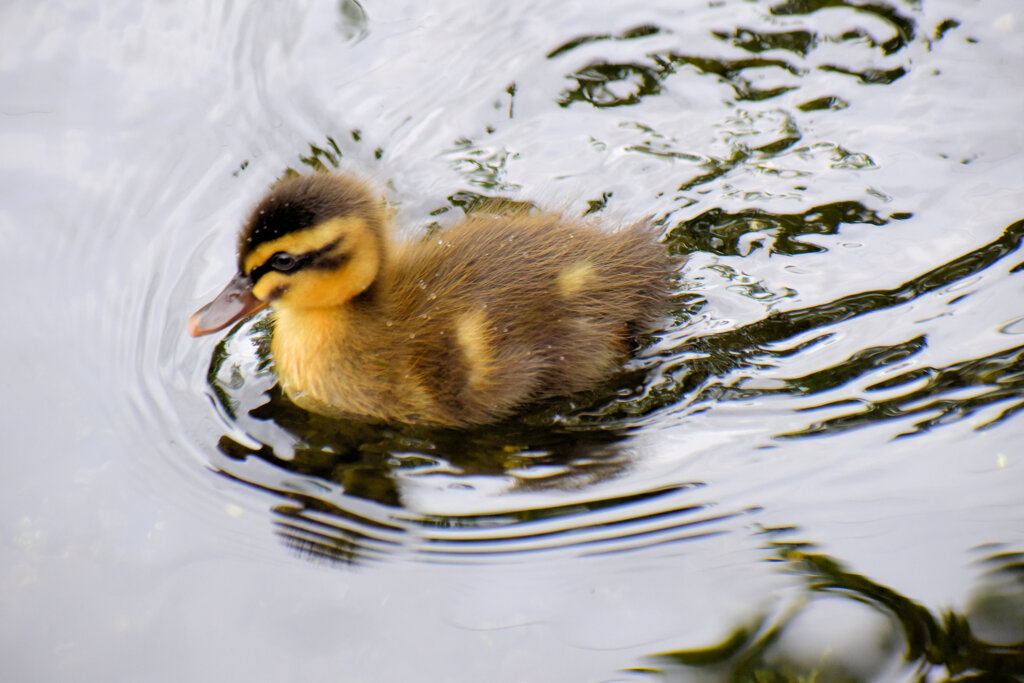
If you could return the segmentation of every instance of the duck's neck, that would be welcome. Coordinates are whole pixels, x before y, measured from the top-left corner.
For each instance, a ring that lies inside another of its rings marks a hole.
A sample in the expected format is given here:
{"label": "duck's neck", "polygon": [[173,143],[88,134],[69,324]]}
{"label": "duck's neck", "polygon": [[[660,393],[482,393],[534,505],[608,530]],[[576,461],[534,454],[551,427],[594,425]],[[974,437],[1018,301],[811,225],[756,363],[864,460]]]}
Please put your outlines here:
{"label": "duck's neck", "polygon": [[294,391],[310,391],[318,376],[322,376],[330,359],[332,347],[345,345],[351,326],[351,316],[345,308],[297,308],[287,307],[276,310],[272,349],[278,373],[290,394]]}
{"label": "duck's neck", "polygon": [[366,292],[342,306],[334,307],[282,307],[275,310],[275,323],[271,348],[282,387],[293,399],[302,395],[322,403],[340,405],[344,402],[338,395],[343,388],[339,385],[350,383],[351,379],[374,374],[364,364],[373,362],[375,353],[361,353],[366,345],[377,342],[373,327],[382,324],[377,297],[371,292]]}

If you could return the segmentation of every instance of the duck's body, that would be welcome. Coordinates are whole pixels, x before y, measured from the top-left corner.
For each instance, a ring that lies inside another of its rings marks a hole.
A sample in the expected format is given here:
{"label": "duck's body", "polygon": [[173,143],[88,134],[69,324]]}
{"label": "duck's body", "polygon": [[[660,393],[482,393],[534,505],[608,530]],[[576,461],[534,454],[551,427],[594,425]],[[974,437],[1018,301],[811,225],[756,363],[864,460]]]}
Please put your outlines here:
{"label": "duck's body", "polygon": [[251,300],[243,312],[216,313],[216,302],[193,316],[193,334],[213,331],[270,301],[275,315],[272,351],[283,388],[302,408],[329,415],[360,415],[390,421],[457,426],[487,423],[506,416],[525,403],[591,388],[609,375],[623,359],[635,334],[646,329],[664,312],[673,264],[645,224],[607,233],[585,223],[533,215],[471,217],[455,227],[414,242],[394,243],[387,234],[383,209],[359,183],[342,176],[319,175],[285,182],[259,205],[242,236],[234,294],[248,283]]}

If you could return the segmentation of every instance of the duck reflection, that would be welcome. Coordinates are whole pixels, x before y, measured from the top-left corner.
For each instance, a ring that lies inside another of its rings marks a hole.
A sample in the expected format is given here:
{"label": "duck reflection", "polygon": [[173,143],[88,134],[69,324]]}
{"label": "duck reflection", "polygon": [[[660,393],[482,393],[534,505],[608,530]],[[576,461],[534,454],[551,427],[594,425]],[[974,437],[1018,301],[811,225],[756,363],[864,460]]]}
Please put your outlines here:
{"label": "duck reflection", "polygon": [[[636,546],[674,542],[721,532],[715,525],[741,513],[712,510],[692,497],[700,482],[679,483],[622,495],[602,495],[590,490],[597,484],[619,476],[632,465],[630,430],[624,427],[589,428],[532,424],[549,418],[560,406],[547,406],[547,412],[473,431],[385,425],[321,417],[298,408],[274,387],[266,404],[249,412],[251,418],[270,421],[290,434],[296,445],[291,453],[279,453],[267,444],[252,449],[225,435],[218,445],[226,459],[219,468],[225,475],[276,494],[278,502],[273,508],[275,527],[287,545],[306,557],[353,564],[383,558],[403,551],[442,561],[475,561],[541,551],[560,551],[584,555],[609,553]],[[451,503],[447,492],[472,497],[475,488],[491,497],[495,492],[519,494],[505,497],[506,508],[493,511],[422,510]]]}
{"label": "duck reflection", "polygon": [[272,423],[292,438],[292,453],[276,451],[268,446],[253,450],[224,437],[219,448],[230,457],[258,456],[289,472],[342,485],[349,495],[387,505],[401,505],[397,480],[403,475],[509,476],[512,487],[518,490],[537,490],[546,488],[575,489],[616,476],[628,467],[629,453],[623,446],[629,440],[630,429],[617,425],[591,428],[562,427],[541,423],[556,420],[559,409],[572,404],[563,400],[538,413],[477,429],[450,429],[388,424],[349,419],[324,417],[299,408],[275,385],[267,393],[267,402],[249,411],[249,418]]}

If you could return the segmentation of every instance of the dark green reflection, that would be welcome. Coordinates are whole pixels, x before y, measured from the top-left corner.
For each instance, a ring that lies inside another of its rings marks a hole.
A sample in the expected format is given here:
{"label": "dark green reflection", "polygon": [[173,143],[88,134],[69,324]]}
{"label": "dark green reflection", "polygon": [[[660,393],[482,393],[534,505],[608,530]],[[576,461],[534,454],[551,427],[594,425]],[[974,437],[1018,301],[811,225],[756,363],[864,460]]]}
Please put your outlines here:
{"label": "dark green reflection", "polygon": [[[600,108],[636,105],[647,97],[661,93],[666,78],[685,68],[695,69],[699,74],[713,76],[733,88],[735,101],[764,101],[796,89],[796,85],[757,86],[754,70],[772,67],[784,70],[794,76],[803,76],[804,69],[796,63],[779,58],[756,57],[734,60],[671,51],[647,53],[644,57],[623,61],[595,60],[567,77],[577,84],[563,93],[557,101],[564,108],[581,101]],[[787,52],[800,59],[806,57],[823,42],[851,42],[867,45],[885,57],[905,49],[916,36],[916,22],[889,4],[882,2],[857,3],[846,0],[791,0],[772,6],[771,13],[777,16],[809,15],[826,8],[843,8],[877,17],[893,28],[895,36],[879,41],[866,29],[855,25],[838,35],[824,36],[810,30],[770,31],[738,26],[731,31],[714,31],[713,36],[754,55],[770,52]],[[858,69],[848,65],[831,64],[819,67],[823,70],[857,77],[864,84],[889,84],[907,74],[904,67]],[[581,36],[556,48],[547,57],[556,58],[583,45],[601,41],[630,39],[663,32],[656,26],[643,26],[619,36],[607,34]]]}
{"label": "dark green reflection", "polygon": [[837,111],[849,107],[849,102],[838,97],[830,96],[812,100],[799,105],[796,107],[802,111],[832,110]]}
{"label": "dark green reflection", "polygon": [[[951,364],[941,368],[929,367],[916,369],[868,387],[871,392],[921,382],[921,386],[906,393],[886,400],[866,401],[861,409],[853,414],[815,423],[798,432],[780,436],[791,438],[843,431],[888,419],[919,416],[912,429],[900,435],[907,436],[925,431],[940,425],[964,419],[993,404],[1005,403],[1005,408],[979,428],[989,428],[1006,420],[1024,409],[1024,345],[980,358]],[[949,393],[966,388],[977,389],[968,397],[948,398]],[[889,356],[886,363],[898,361],[900,357],[898,353]],[[836,403],[825,403],[822,408],[833,407]],[[911,340],[910,345],[924,340]]]}
{"label": "dark green reflection", "polygon": [[798,240],[803,235],[837,235],[842,225],[863,224],[882,226],[890,222],[890,218],[884,218],[860,203],[848,201],[819,206],[799,214],[773,214],[760,209],[747,209],[733,214],[717,208],[711,209],[691,219],[681,222],[669,231],[667,238],[671,251],[681,254],[699,251],[728,256],[741,256],[740,241],[748,233],[767,233],[772,241],[766,247],[773,253],[792,255],[825,251],[820,246]]}
{"label": "dark green reflection", "polygon": [[818,35],[806,30],[799,30],[783,32],[771,32],[757,31],[747,28],[738,28],[732,33],[714,32],[715,36],[723,40],[727,40],[734,45],[750,52],[757,53],[770,50],[783,50],[796,53],[804,57],[818,44]]}
{"label": "dark green reflection", "polygon": [[659,27],[651,25],[641,25],[623,32],[624,33],[618,35],[608,34],[597,34],[581,36],[570,41],[560,46],[546,56],[551,59],[585,44],[610,40],[629,40],[657,34],[662,31]]}
{"label": "dark green reflection", "polygon": [[[599,420],[640,414],[674,404],[686,397],[691,407],[723,401],[745,400],[776,395],[806,395],[825,391],[904,360],[921,350],[928,341],[919,336],[897,345],[862,349],[838,365],[767,388],[744,386],[742,381],[727,384],[719,378],[737,371],[756,373],[756,369],[823,341],[828,335],[824,328],[868,314],[892,308],[979,273],[1019,250],[1024,236],[1024,220],[1010,225],[998,239],[892,289],[860,292],[811,308],[771,312],[766,318],[737,329],[687,340],[670,351],[660,381],[647,388],[642,400],[607,404],[586,418]],[[976,359],[904,374],[870,388],[876,390],[924,379],[926,383],[904,395],[874,402],[861,400],[864,408],[854,414],[811,425],[805,430],[784,436],[793,437],[840,431],[913,414],[931,414],[915,426],[915,433],[968,416],[995,402],[1007,402],[1007,407],[990,425],[1008,418],[1024,408],[1024,347],[1018,347]],[[697,231],[684,229],[674,232],[675,250],[688,251]],[[985,388],[967,398],[943,396],[951,390],[964,387]],[[822,330],[795,348],[775,348],[786,340]]]}
{"label": "dark green reflection", "polygon": [[885,55],[891,54],[907,46],[915,38],[916,26],[914,20],[898,11],[892,4],[884,2],[872,2],[858,3],[845,0],[786,0],[771,9],[772,14],[779,16],[807,15],[826,8],[847,8],[873,15],[888,23],[896,30],[897,35],[881,45]]}
{"label": "dark green reflection", "polygon": [[[936,681],[1014,681],[1024,673],[1024,566],[1018,553],[1001,553],[986,559],[984,565],[994,566],[979,578],[967,609],[962,614],[948,609],[937,615],[911,598],[848,569],[839,561],[804,544],[774,542],[771,546],[773,558],[782,570],[802,578],[805,598],[796,609],[773,619],[765,615],[751,617],[750,622],[736,628],[724,641],[705,648],[664,652],[649,656],[650,663],[626,670],[645,678],[652,675],[667,676],[697,669],[704,679],[759,682],[823,681],[856,682],[873,680],[885,671],[897,678]],[[797,630],[809,611],[825,599],[837,600],[854,611],[866,607],[882,618],[875,620],[870,638],[875,646],[866,652],[860,646],[855,653],[842,651],[848,637],[847,623],[815,621],[814,645],[823,648],[815,655],[804,648],[794,648],[786,641],[790,631]]]}
{"label": "dark green reflection", "polygon": [[562,93],[557,103],[566,108],[575,102],[586,102],[598,108],[634,105],[651,95],[661,92],[661,83],[684,66],[690,66],[702,74],[716,76],[734,89],[736,101],[758,101],[772,98],[794,89],[796,86],[781,86],[763,89],[756,86],[743,75],[749,69],[776,67],[798,76],[801,70],[784,60],[755,58],[736,60],[725,60],[695,55],[665,54],[649,54],[652,64],[636,62],[616,63],[596,62],[568,76],[578,85]]}
{"label": "dark green reflection", "polygon": [[866,69],[859,71],[836,65],[824,65],[818,68],[824,71],[828,71],[841,74],[855,76],[864,84],[879,85],[887,85],[903,77],[908,72],[902,67],[897,67],[888,70],[880,69]]}

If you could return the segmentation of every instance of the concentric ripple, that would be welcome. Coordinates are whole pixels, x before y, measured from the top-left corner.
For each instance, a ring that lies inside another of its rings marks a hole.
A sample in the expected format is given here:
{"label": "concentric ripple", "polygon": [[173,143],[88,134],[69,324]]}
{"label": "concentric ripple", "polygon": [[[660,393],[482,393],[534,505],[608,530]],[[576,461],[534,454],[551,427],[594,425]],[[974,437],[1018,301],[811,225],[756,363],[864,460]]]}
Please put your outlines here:
{"label": "concentric ripple", "polygon": [[[151,246],[147,259],[187,264],[175,270],[141,269],[133,310],[146,334],[123,344],[132,371],[138,371],[138,421],[168,442],[184,443],[192,464],[165,450],[186,471],[197,461],[246,490],[245,504],[262,511],[285,544],[308,556],[354,563],[408,557],[431,562],[515,562],[539,556],[588,556],[639,552],[747,530],[761,502],[718,497],[698,463],[720,476],[747,461],[814,439],[840,453],[849,434],[870,430],[880,444],[950,429],[992,429],[1015,418],[1024,404],[1020,312],[1000,304],[1016,298],[1023,224],[1012,188],[989,192],[983,213],[907,185],[908,173],[929,177],[927,187],[955,187],[976,156],[921,126],[874,139],[863,130],[884,130],[924,78],[969,79],[962,53],[974,47],[951,17],[932,17],[915,4],[828,2],[736,3],[677,12],[656,5],[605,30],[576,29],[583,19],[569,11],[541,48],[531,43],[513,75],[476,71],[455,92],[423,79],[422,65],[397,62],[376,90],[364,79],[318,100],[299,90],[260,56],[258,19],[242,22],[241,58],[268,72],[254,94],[267,98],[267,82],[295,95],[274,99],[273,117],[291,131],[283,140],[274,123],[261,124],[261,143],[240,141],[200,178],[234,194],[226,204],[194,192],[172,216],[180,231]],[[503,204],[550,207],[610,225],[647,218],[662,228],[666,249],[689,257],[668,321],[624,371],[594,392],[539,405],[494,428],[460,432],[322,419],[295,408],[276,387],[266,316],[243,323],[215,342],[189,340],[181,333],[188,314],[211,295],[231,264],[231,240],[245,209],[276,177],[297,171],[349,170],[371,175],[387,192],[403,237],[415,236]],[[373,16],[348,14],[346,38],[332,48],[314,26],[289,28],[289,40],[329,74],[339,49],[372,73],[378,68]],[[222,104],[222,111],[250,111],[252,94]],[[939,89],[925,116],[953,106]],[[181,227],[201,216],[207,226],[201,235]],[[267,155],[266,139],[286,150]]]}

